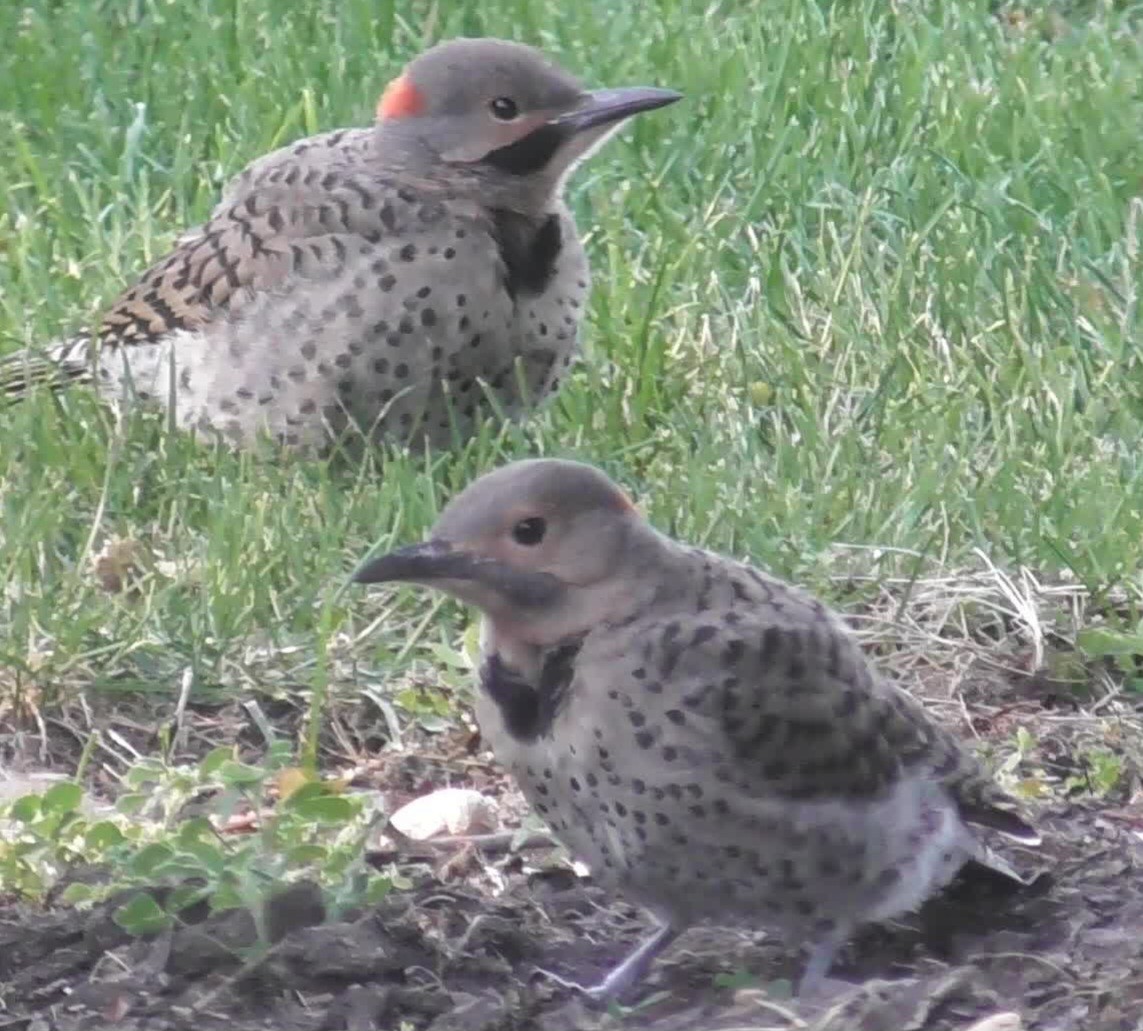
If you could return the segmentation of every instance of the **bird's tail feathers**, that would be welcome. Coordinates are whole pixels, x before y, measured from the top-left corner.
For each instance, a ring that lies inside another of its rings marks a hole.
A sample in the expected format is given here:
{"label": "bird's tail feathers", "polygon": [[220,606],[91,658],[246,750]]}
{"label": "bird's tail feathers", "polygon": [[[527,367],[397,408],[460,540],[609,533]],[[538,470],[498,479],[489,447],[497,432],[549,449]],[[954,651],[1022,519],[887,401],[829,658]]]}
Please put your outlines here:
{"label": "bird's tail feathers", "polygon": [[15,403],[40,387],[59,391],[73,383],[91,379],[90,356],[91,338],[85,333],[57,343],[41,351],[23,349],[0,359],[0,402]]}
{"label": "bird's tail feathers", "polygon": [[1039,846],[1042,841],[1041,835],[1033,826],[1012,810],[991,803],[991,799],[974,803],[964,802],[959,807],[962,818],[967,822],[991,829],[1012,840],[1031,846]]}
{"label": "bird's tail feathers", "polygon": [[981,844],[976,854],[966,865],[961,874],[979,881],[1004,882],[1026,886],[1033,880],[1025,877],[1018,872],[1001,856],[986,845]]}

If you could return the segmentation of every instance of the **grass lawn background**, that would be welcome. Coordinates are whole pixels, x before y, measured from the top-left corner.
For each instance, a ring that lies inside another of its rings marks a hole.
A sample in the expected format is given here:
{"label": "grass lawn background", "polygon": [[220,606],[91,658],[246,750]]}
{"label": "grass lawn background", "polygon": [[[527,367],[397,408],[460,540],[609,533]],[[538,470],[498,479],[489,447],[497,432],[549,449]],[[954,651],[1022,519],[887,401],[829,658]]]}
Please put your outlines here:
{"label": "grass lawn background", "polygon": [[[377,95],[411,55],[444,36],[490,34],[540,45],[591,85],[655,84],[683,90],[685,102],[637,120],[575,176],[570,192],[596,277],[583,362],[558,399],[524,427],[490,427],[455,454],[388,453],[355,467],[237,455],[164,431],[162,420],[135,414],[120,424],[81,389],[61,401],[43,394],[0,415],[0,686],[42,709],[80,689],[201,698],[253,690],[357,689],[344,673],[360,658],[377,677],[438,669],[467,621],[460,607],[419,596],[344,589],[347,572],[373,545],[419,538],[444,500],[479,473],[515,456],[564,455],[598,463],[628,486],[654,523],[677,536],[750,558],[851,608],[891,581],[904,614],[914,585],[994,568],[1121,599],[1131,624],[1143,543],[1143,380],[1139,317],[1143,96],[1139,7],[1111,3],[1035,4],[1024,10],[973,2],[541,3],[528,0],[389,4],[381,0],[127,0],[68,4],[37,0],[0,5],[0,352],[44,344],[88,323],[213,204],[222,183],[258,154],[303,135],[370,120]],[[130,540],[144,577],[133,592],[107,592],[92,563],[113,539]]]}

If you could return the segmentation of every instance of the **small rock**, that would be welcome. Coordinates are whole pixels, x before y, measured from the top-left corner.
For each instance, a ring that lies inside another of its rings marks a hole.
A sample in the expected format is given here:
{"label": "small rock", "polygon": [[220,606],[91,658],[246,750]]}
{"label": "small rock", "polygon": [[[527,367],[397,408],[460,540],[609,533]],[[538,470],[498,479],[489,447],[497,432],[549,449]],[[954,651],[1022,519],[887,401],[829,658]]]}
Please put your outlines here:
{"label": "small rock", "polygon": [[1024,1025],[1020,1014],[1016,1012],[1004,1012],[991,1015],[973,1024],[967,1031],[1022,1031]]}
{"label": "small rock", "polygon": [[391,823],[399,832],[414,840],[423,840],[444,835],[454,836],[489,832],[495,829],[498,822],[495,802],[477,791],[464,788],[445,788],[415,799],[399,809],[391,816]]}

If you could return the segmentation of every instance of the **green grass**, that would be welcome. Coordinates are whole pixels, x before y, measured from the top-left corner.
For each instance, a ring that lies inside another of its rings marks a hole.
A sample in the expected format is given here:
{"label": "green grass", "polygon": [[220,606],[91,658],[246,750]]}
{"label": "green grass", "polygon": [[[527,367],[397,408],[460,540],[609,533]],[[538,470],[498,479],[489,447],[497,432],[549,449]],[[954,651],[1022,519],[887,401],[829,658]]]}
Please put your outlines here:
{"label": "green grass", "polygon": [[[175,695],[187,669],[198,692],[361,684],[343,660],[360,657],[371,671],[402,668],[434,641],[456,641],[464,616],[450,603],[408,649],[427,599],[343,590],[347,573],[373,544],[419,537],[442,501],[478,473],[515,456],[560,453],[599,463],[627,484],[658,526],[694,541],[747,556],[834,597],[837,545],[871,546],[865,564],[883,576],[978,565],[977,548],[999,566],[1072,575],[1096,594],[1135,586],[1143,553],[1143,370],[1139,310],[1143,159],[1143,6],[1107,3],[1032,5],[1032,14],[991,11],[989,3],[609,2],[310,0],[105,0],[83,4],[30,0],[0,6],[0,168],[0,351],[40,345],[94,320],[124,285],[210,207],[223,180],[266,149],[304,134],[368,121],[378,92],[412,53],[449,34],[497,34],[543,45],[592,84],[656,83],[685,91],[686,102],[639,119],[575,177],[571,197],[588,240],[596,279],[584,362],[557,402],[524,427],[489,427],[458,455],[387,454],[356,468],[237,455],[164,433],[160,420],[136,414],[120,425],[83,391],[0,410],[0,678],[43,695],[84,686]],[[91,556],[113,535],[137,539],[167,564],[133,596],[104,594],[91,570]]]}

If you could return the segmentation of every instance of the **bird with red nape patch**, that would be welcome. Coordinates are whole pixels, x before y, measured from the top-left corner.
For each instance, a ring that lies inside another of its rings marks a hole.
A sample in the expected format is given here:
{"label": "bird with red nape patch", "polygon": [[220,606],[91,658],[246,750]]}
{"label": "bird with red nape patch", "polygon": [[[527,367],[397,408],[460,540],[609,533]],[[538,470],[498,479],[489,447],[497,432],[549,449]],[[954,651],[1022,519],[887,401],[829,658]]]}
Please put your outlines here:
{"label": "bird with red nape patch", "polygon": [[418,55],[383,91],[372,127],[337,130],[301,140],[256,160],[230,182],[208,220],[192,229],[109,308],[94,335],[81,335],[41,352],[23,351],[0,362],[0,396],[18,400],[38,382],[54,388],[89,379],[109,402],[146,401],[165,407],[178,427],[214,431],[241,447],[266,434],[288,447],[321,448],[347,433],[438,447],[462,441],[483,414],[522,416],[557,389],[575,355],[590,283],[588,260],[562,193],[570,172],[633,115],[674,103],[680,94],[648,86],[589,90],[535,48],[498,39],[454,39]]}

